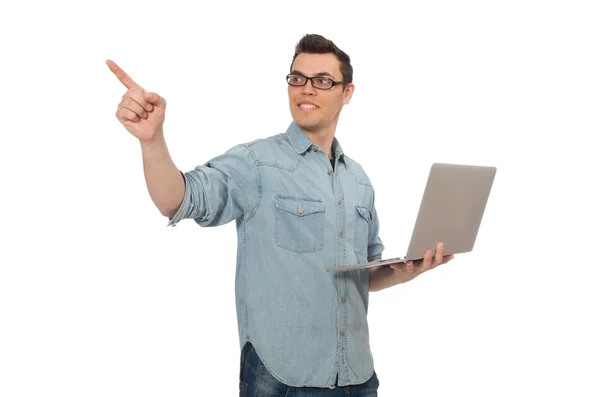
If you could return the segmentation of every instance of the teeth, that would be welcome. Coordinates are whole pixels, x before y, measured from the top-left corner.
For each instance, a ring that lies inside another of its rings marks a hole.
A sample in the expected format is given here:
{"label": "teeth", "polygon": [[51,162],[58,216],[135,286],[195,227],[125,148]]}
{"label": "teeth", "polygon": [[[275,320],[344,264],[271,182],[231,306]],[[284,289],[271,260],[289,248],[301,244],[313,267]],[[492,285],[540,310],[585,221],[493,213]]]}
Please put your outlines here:
{"label": "teeth", "polygon": [[309,110],[316,109],[316,106],[311,104],[300,104],[300,108],[302,109]]}

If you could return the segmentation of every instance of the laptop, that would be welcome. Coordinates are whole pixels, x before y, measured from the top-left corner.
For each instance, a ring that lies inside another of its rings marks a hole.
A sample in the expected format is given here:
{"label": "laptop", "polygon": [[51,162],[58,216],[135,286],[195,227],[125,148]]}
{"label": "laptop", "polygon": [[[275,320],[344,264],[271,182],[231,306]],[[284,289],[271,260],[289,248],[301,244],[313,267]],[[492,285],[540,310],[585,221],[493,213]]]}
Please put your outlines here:
{"label": "laptop", "polygon": [[409,260],[417,261],[422,260],[427,249],[434,253],[438,242],[444,242],[444,255],[472,252],[481,222],[496,173],[496,167],[472,165],[436,163],[432,164],[406,255],[402,257],[391,258],[327,269],[331,273],[335,273],[405,262]]}

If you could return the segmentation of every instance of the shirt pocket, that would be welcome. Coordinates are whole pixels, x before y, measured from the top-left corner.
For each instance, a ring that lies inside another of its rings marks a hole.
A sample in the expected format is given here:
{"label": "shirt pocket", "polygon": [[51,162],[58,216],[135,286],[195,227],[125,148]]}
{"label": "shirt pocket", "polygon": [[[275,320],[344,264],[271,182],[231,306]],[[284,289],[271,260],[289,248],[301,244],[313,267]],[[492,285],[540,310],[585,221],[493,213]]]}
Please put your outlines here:
{"label": "shirt pocket", "polygon": [[318,251],[323,249],[324,239],[324,217],[325,206],[322,201],[318,200],[298,198],[291,196],[276,196],[275,199],[276,212],[275,217],[275,242],[277,246],[290,251],[298,253],[304,253]]}
{"label": "shirt pocket", "polygon": [[368,256],[369,228],[372,218],[371,212],[367,207],[356,205],[356,222],[354,244],[354,249],[360,263],[366,262]]}

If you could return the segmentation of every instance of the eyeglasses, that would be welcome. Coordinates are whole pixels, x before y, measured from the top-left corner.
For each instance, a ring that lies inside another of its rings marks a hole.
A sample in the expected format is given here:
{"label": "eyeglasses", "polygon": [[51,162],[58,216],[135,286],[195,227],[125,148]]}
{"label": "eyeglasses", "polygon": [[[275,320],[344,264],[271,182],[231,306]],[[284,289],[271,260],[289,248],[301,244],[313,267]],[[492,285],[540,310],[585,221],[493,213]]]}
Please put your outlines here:
{"label": "eyeglasses", "polygon": [[315,88],[323,90],[327,90],[337,85],[346,83],[343,81],[336,82],[331,79],[327,77],[320,76],[312,77],[308,77],[303,75],[297,74],[288,74],[286,77],[287,83],[292,86],[304,86],[309,79],[311,81],[311,85]]}

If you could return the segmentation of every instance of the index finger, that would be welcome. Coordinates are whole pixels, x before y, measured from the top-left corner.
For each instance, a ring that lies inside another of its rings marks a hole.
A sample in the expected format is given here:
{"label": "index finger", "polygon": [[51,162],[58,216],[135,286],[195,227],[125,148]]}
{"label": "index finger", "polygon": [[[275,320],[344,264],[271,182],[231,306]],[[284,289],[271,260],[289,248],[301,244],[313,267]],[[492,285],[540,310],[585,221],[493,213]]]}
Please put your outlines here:
{"label": "index finger", "polygon": [[106,63],[111,71],[112,71],[125,87],[129,89],[135,86],[138,86],[124,70],[119,67],[116,63],[109,59]]}

